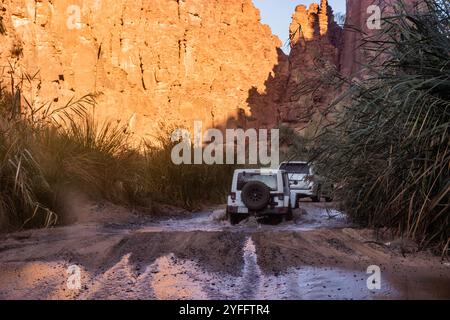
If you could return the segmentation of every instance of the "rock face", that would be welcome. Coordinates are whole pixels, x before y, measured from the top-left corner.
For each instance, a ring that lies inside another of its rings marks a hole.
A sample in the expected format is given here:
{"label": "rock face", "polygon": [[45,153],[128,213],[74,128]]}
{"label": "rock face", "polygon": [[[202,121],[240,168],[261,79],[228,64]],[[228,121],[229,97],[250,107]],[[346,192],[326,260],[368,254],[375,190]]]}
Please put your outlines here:
{"label": "rock face", "polygon": [[277,117],[271,117],[278,123],[284,123],[300,129],[306,127],[315,113],[325,108],[334,96],[329,80],[330,72],[339,68],[339,56],[342,45],[342,30],[334,20],[334,14],[327,0],[322,0],[320,5],[312,3],[308,8],[303,5],[297,6],[290,27],[290,40],[291,50],[288,57],[280,56],[278,65],[274,72],[276,77],[267,81],[266,85],[268,89],[266,95],[260,96],[256,94],[251,97],[251,105],[262,105],[256,110],[268,110]]}
{"label": "rock face", "polygon": [[323,109],[329,103],[331,89],[329,81],[330,71],[339,68],[339,52],[341,47],[342,29],[335,23],[333,11],[326,0],[322,0],[320,6],[312,3],[307,10],[303,5],[298,6],[294,14],[290,28],[291,39],[290,68],[290,78],[287,84],[285,99],[283,106],[283,122],[308,122],[314,113]]}
{"label": "rock face", "polygon": [[[377,6],[382,17],[393,12],[393,7],[399,0],[347,0],[347,11],[344,32],[344,44],[341,55],[341,72],[347,76],[358,76],[358,72],[361,70],[361,66],[367,62],[370,54],[360,49],[361,41],[364,36],[369,36],[374,35],[377,31],[376,25],[374,25],[374,14],[377,14],[371,6]],[[402,0],[405,4],[411,7],[415,6],[421,0]]]}
{"label": "rock face", "polygon": [[16,84],[23,72],[33,76],[32,82],[24,87],[23,95],[37,105],[48,102],[63,106],[71,97],[92,93],[96,95],[97,103],[95,112],[103,118],[129,123],[129,130],[142,136],[153,133],[161,122],[192,127],[194,120],[202,120],[205,127],[233,128],[273,127],[282,122],[298,129],[306,127],[317,111],[322,111],[337,94],[330,80],[333,72],[340,71],[347,75],[354,75],[367,58],[360,49],[361,35],[351,30],[355,28],[370,34],[367,22],[372,14],[368,9],[370,5],[378,4],[384,13],[392,8],[393,0],[347,0],[347,19],[344,31],[336,22],[327,0],[321,0],[319,4],[297,5],[290,27],[291,53],[287,55],[280,49],[281,41],[273,36],[269,27],[261,24],[259,13],[250,0],[123,0],[117,1],[93,0],[0,0],[0,73],[3,86],[10,81],[10,75],[6,74],[9,64],[15,65]]}
{"label": "rock face", "polygon": [[161,121],[192,126],[194,120],[203,120],[205,126],[243,126],[243,122],[256,122],[250,116],[250,107],[247,102],[249,90],[265,93],[265,82],[278,62],[280,40],[272,35],[270,28],[260,23],[259,11],[254,7],[251,0],[123,0],[117,1],[95,0],[0,0],[1,33],[0,38],[0,65],[7,66],[9,61],[16,65],[15,77],[24,72],[32,75],[36,74],[32,87],[26,89],[24,95],[32,98],[36,104],[52,101],[56,104],[63,104],[74,96],[78,97],[88,93],[95,93],[97,97],[96,113],[107,119],[129,121],[131,130],[142,135],[152,132]]}
{"label": "rock face", "polygon": [[[274,70],[275,77],[270,77],[266,83],[267,91],[265,95],[253,94],[248,98],[257,115],[259,110],[266,112],[257,118],[266,118],[266,125],[273,126],[279,123],[284,123],[300,131],[310,128],[316,113],[324,111],[329,104],[340,94],[340,90],[333,83],[333,76],[335,72],[339,72],[348,77],[362,77],[359,73],[363,64],[367,62],[370,57],[368,53],[361,49],[363,35],[375,35],[378,30],[374,20],[375,9],[379,8],[380,18],[393,13],[393,7],[399,0],[347,0],[347,15],[344,28],[340,27],[336,22],[332,9],[329,5],[327,0],[321,0],[320,4],[311,4],[308,9],[305,5],[297,5],[290,27],[291,52],[288,57],[279,54],[279,63]],[[408,5],[413,7],[419,0],[403,0]],[[266,117],[269,113],[273,117]]]}

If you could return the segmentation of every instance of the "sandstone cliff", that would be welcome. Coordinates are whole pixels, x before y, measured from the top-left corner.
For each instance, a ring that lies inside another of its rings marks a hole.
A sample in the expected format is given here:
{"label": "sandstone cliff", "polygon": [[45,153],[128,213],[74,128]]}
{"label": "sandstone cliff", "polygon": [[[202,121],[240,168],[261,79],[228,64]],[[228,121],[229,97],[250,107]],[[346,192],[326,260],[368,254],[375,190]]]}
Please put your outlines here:
{"label": "sandstone cliff", "polygon": [[273,36],[269,27],[261,24],[259,13],[250,0],[122,0],[118,1],[92,0],[0,0],[0,74],[3,86],[10,80],[6,72],[10,63],[16,66],[15,77],[19,78],[23,71],[35,76],[33,85],[25,88],[24,95],[38,105],[48,101],[60,106],[72,97],[94,92],[97,98],[96,114],[104,118],[128,123],[131,131],[144,135],[152,133],[160,122],[182,124],[191,128],[194,120],[202,120],[205,127],[273,127],[282,122],[301,129],[308,125],[315,113],[323,110],[336,95],[331,79],[333,72],[340,71],[347,75],[355,75],[367,58],[360,48],[362,34],[353,29],[372,34],[366,23],[371,14],[367,9],[372,4],[379,4],[383,12],[389,11],[394,0],[347,0],[347,18],[344,30],[335,22],[333,11],[326,0],[308,6],[298,5],[293,15],[290,30],[291,52],[288,56],[282,52],[280,39]]}
{"label": "sandstone cliff", "polygon": [[[0,13],[3,29],[0,35],[0,65],[8,67],[8,61],[17,65],[16,78],[24,71],[37,75],[32,88],[28,88],[24,95],[33,97],[36,104],[52,100],[56,104],[63,104],[73,96],[81,96],[87,93],[95,93],[98,101],[96,112],[104,117],[130,122],[133,131],[142,134],[150,133],[162,121],[192,125],[193,120],[202,120],[209,126],[227,124],[231,126],[242,126],[242,118],[249,119],[250,107],[246,101],[251,87],[262,93],[266,92],[264,83],[278,62],[277,48],[281,45],[279,39],[273,36],[269,27],[260,23],[259,11],[254,7],[251,0],[124,0],[116,1],[94,0],[0,0]],[[4,81],[8,80],[4,67],[2,76]]]}
{"label": "sandstone cliff", "polygon": [[335,23],[333,11],[326,0],[322,0],[320,4],[311,4],[308,9],[302,5],[298,6],[294,14],[290,28],[291,40],[290,69],[290,78],[287,84],[285,99],[283,107],[284,121],[291,122],[308,122],[314,113],[326,107],[332,97],[332,89],[329,77],[333,69],[339,69],[339,53],[341,46],[342,29]]}
{"label": "sandstone cliff", "polygon": [[[368,61],[370,53],[361,50],[362,40],[365,37],[370,37],[376,34],[377,30],[372,23],[375,11],[371,10],[370,6],[377,5],[380,9],[381,18],[393,13],[393,7],[399,0],[347,0],[346,4],[347,8],[346,18],[344,30],[344,46],[341,55],[341,70],[344,75],[349,76],[359,76],[358,73],[363,65]],[[403,0],[403,2],[411,7],[420,2],[420,0]]]}
{"label": "sandstone cliff", "polygon": [[305,128],[311,120],[315,113],[323,110],[334,97],[334,89],[330,82],[331,73],[339,69],[339,56],[342,45],[342,30],[334,20],[334,14],[327,0],[322,0],[320,4],[311,4],[308,9],[305,5],[297,5],[290,27],[290,40],[291,50],[288,58],[280,55],[278,65],[274,72],[276,76],[266,81],[267,94],[261,95],[256,93],[250,96],[250,104],[255,106],[254,110],[269,110],[272,115],[272,126],[281,122],[300,129]]}

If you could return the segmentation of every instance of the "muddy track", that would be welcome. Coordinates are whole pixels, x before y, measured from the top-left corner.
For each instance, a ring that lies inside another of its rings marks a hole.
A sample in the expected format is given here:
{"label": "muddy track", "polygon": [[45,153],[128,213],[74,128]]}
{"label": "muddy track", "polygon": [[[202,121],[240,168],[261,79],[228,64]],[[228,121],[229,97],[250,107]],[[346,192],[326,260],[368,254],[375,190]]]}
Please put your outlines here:
{"label": "muddy track", "polygon": [[[49,230],[34,230],[2,236],[0,240],[0,299],[241,299],[356,299],[427,298],[450,299],[450,264],[426,252],[418,252],[414,244],[399,242],[369,230],[356,229],[349,225],[342,214],[325,205],[306,203],[302,211],[296,212],[294,222],[270,225],[251,219],[233,228],[223,218],[223,209],[219,208],[187,217],[153,221],[133,217],[117,219],[121,222],[91,222]],[[381,290],[367,289],[367,268],[373,264],[381,268]],[[81,288],[68,289],[68,266],[79,266],[81,273]]]}

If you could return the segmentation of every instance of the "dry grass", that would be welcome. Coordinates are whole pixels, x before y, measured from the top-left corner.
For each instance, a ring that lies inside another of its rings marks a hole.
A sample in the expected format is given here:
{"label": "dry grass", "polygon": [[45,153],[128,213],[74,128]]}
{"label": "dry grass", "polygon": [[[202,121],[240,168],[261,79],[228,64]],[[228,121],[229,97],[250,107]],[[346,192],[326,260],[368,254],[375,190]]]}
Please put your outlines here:
{"label": "dry grass", "polygon": [[226,198],[236,166],[232,165],[174,165],[171,159],[171,153],[174,143],[169,138],[173,128],[168,128],[162,127],[156,143],[151,145],[147,144],[143,147],[145,159],[143,166],[144,182],[152,185],[147,187],[154,189],[154,196],[155,200],[165,203],[170,203],[190,209],[195,208],[198,204],[205,203],[223,203]]}
{"label": "dry grass", "polygon": [[364,48],[374,56],[363,72],[368,75],[364,80],[351,83],[344,100],[338,101],[341,110],[336,112],[337,120],[322,130],[318,138],[320,145],[318,153],[323,172],[339,186],[344,208],[354,220],[367,226],[378,227],[388,226],[395,229],[404,236],[417,239],[423,247],[434,247],[448,254],[450,239],[450,208],[449,204],[450,184],[450,166],[449,137],[450,115],[450,7],[447,1],[425,1],[426,9],[409,11],[401,3],[397,6],[395,15],[385,19],[382,32],[374,37],[366,38]]}
{"label": "dry grass", "polygon": [[151,213],[154,202],[176,205],[189,209],[193,209],[204,203],[224,202],[231,180],[234,166],[212,165],[174,165],[170,157],[173,144],[170,140],[170,129],[162,127],[156,144],[143,143],[137,148],[133,147],[125,126],[118,124],[100,123],[94,119],[89,111],[95,102],[92,96],[85,96],[78,100],[72,100],[60,109],[50,105],[34,106],[25,99],[24,105],[18,104],[15,97],[20,96],[20,84],[11,95],[2,88],[0,95],[0,230],[14,230],[30,227],[46,227],[65,222],[64,211],[64,200],[67,193],[72,191],[81,192],[92,200],[107,200],[117,204],[137,208]]}

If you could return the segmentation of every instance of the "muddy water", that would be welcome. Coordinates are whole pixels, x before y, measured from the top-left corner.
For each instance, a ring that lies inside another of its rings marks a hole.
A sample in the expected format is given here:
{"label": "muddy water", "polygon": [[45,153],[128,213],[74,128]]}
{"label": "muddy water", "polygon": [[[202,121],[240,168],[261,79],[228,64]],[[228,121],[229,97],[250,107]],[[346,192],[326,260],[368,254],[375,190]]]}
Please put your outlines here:
{"label": "muddy water", "polygon": [[[249,299],[450,299],[450,263],[427,253],[410,253],[385,245],[382,239],[375,238],[372,231],[355,229],[346,221],[345,216],[328,205],[322,204],[304,203],[301,210],[296,211],[294,221],[273,225],[251,218],[233,227],[225,220],[224,208],[216,208],[181,219],[168,219],[160,221],[112,225],[91,224],[13,234],[0,238],[0,299]],[[81,273],[81,288],[67,289],[67,268],[72,265],[80,266]],[[369,290],[367,284],[370,275],[366,270],[372,264],[381,268],[381,289]]]}
{"label": "muddy water", "polygon": [[222,231],[233,232],[278,231],[307,231],[328,228],[328,229],[349,227],[350,225],[347,221],[346,216],[329,205],[323,204],[316,204],[305,202],[300,210],[296,210],[294,214],[294,220],[291,222],[283,222],[272,226],[266,219],[258,219],[251,217],[236,226],[231,226],[226,220],[225,209],[221,208],[214,209],[196,214],[190,217],[182,219],[176,218],[161,221],[161,222],[147,224],[138,232],[147,232],[180,231],[188,232],[193,231]]}
{"label": "muddy water", "polygon": [[383,283],[381,290],[373,291],[368,290],[366,285],[367,275],[363,273],[346,271],[338,268],[319,268],[307,267],[290,269],[286,273],[277,275],[264,275],[258,265],[255,245],[249,237],[243,251],[244,264],[240,276],[236,277],[208,272],[192,261],[177,259],[173,254],[159,258],[151,267],[154,271],[149,280],[149,287],[154,294],[146,298],[165,299],[231,299],[260,300],[270,299],[274,300],[289,299],[360,299],[391,298],[400,297],[393,287],[387,282]]}
{"label": "muddy water", "polygon": [[367,275],[361,272],[354,272],[333,268],[318,268],[310,267],[292,268],[281,274],[264,274],[258,264],[258,259],[254,242],[248,236],[242,252],[244,262],[239,276],[207,271],[199,264],[191,260],[181,259],[172,254],[159,257],[155,262],[148,266],[142,274],[134,275],[130,255],[124,255],[123,259],[100,276],[92,280],[88,292],[78,297],[80,299],[158,299],[166,300],[193,299],[199,300],[214,299],[230,300],[228,299],[263,300],[270,299],[274,300],[287,299],[370,299],[399,297],[398,293],[388,282],[384,282],[381,290],[373,291],[368,290],[366,285]]}

